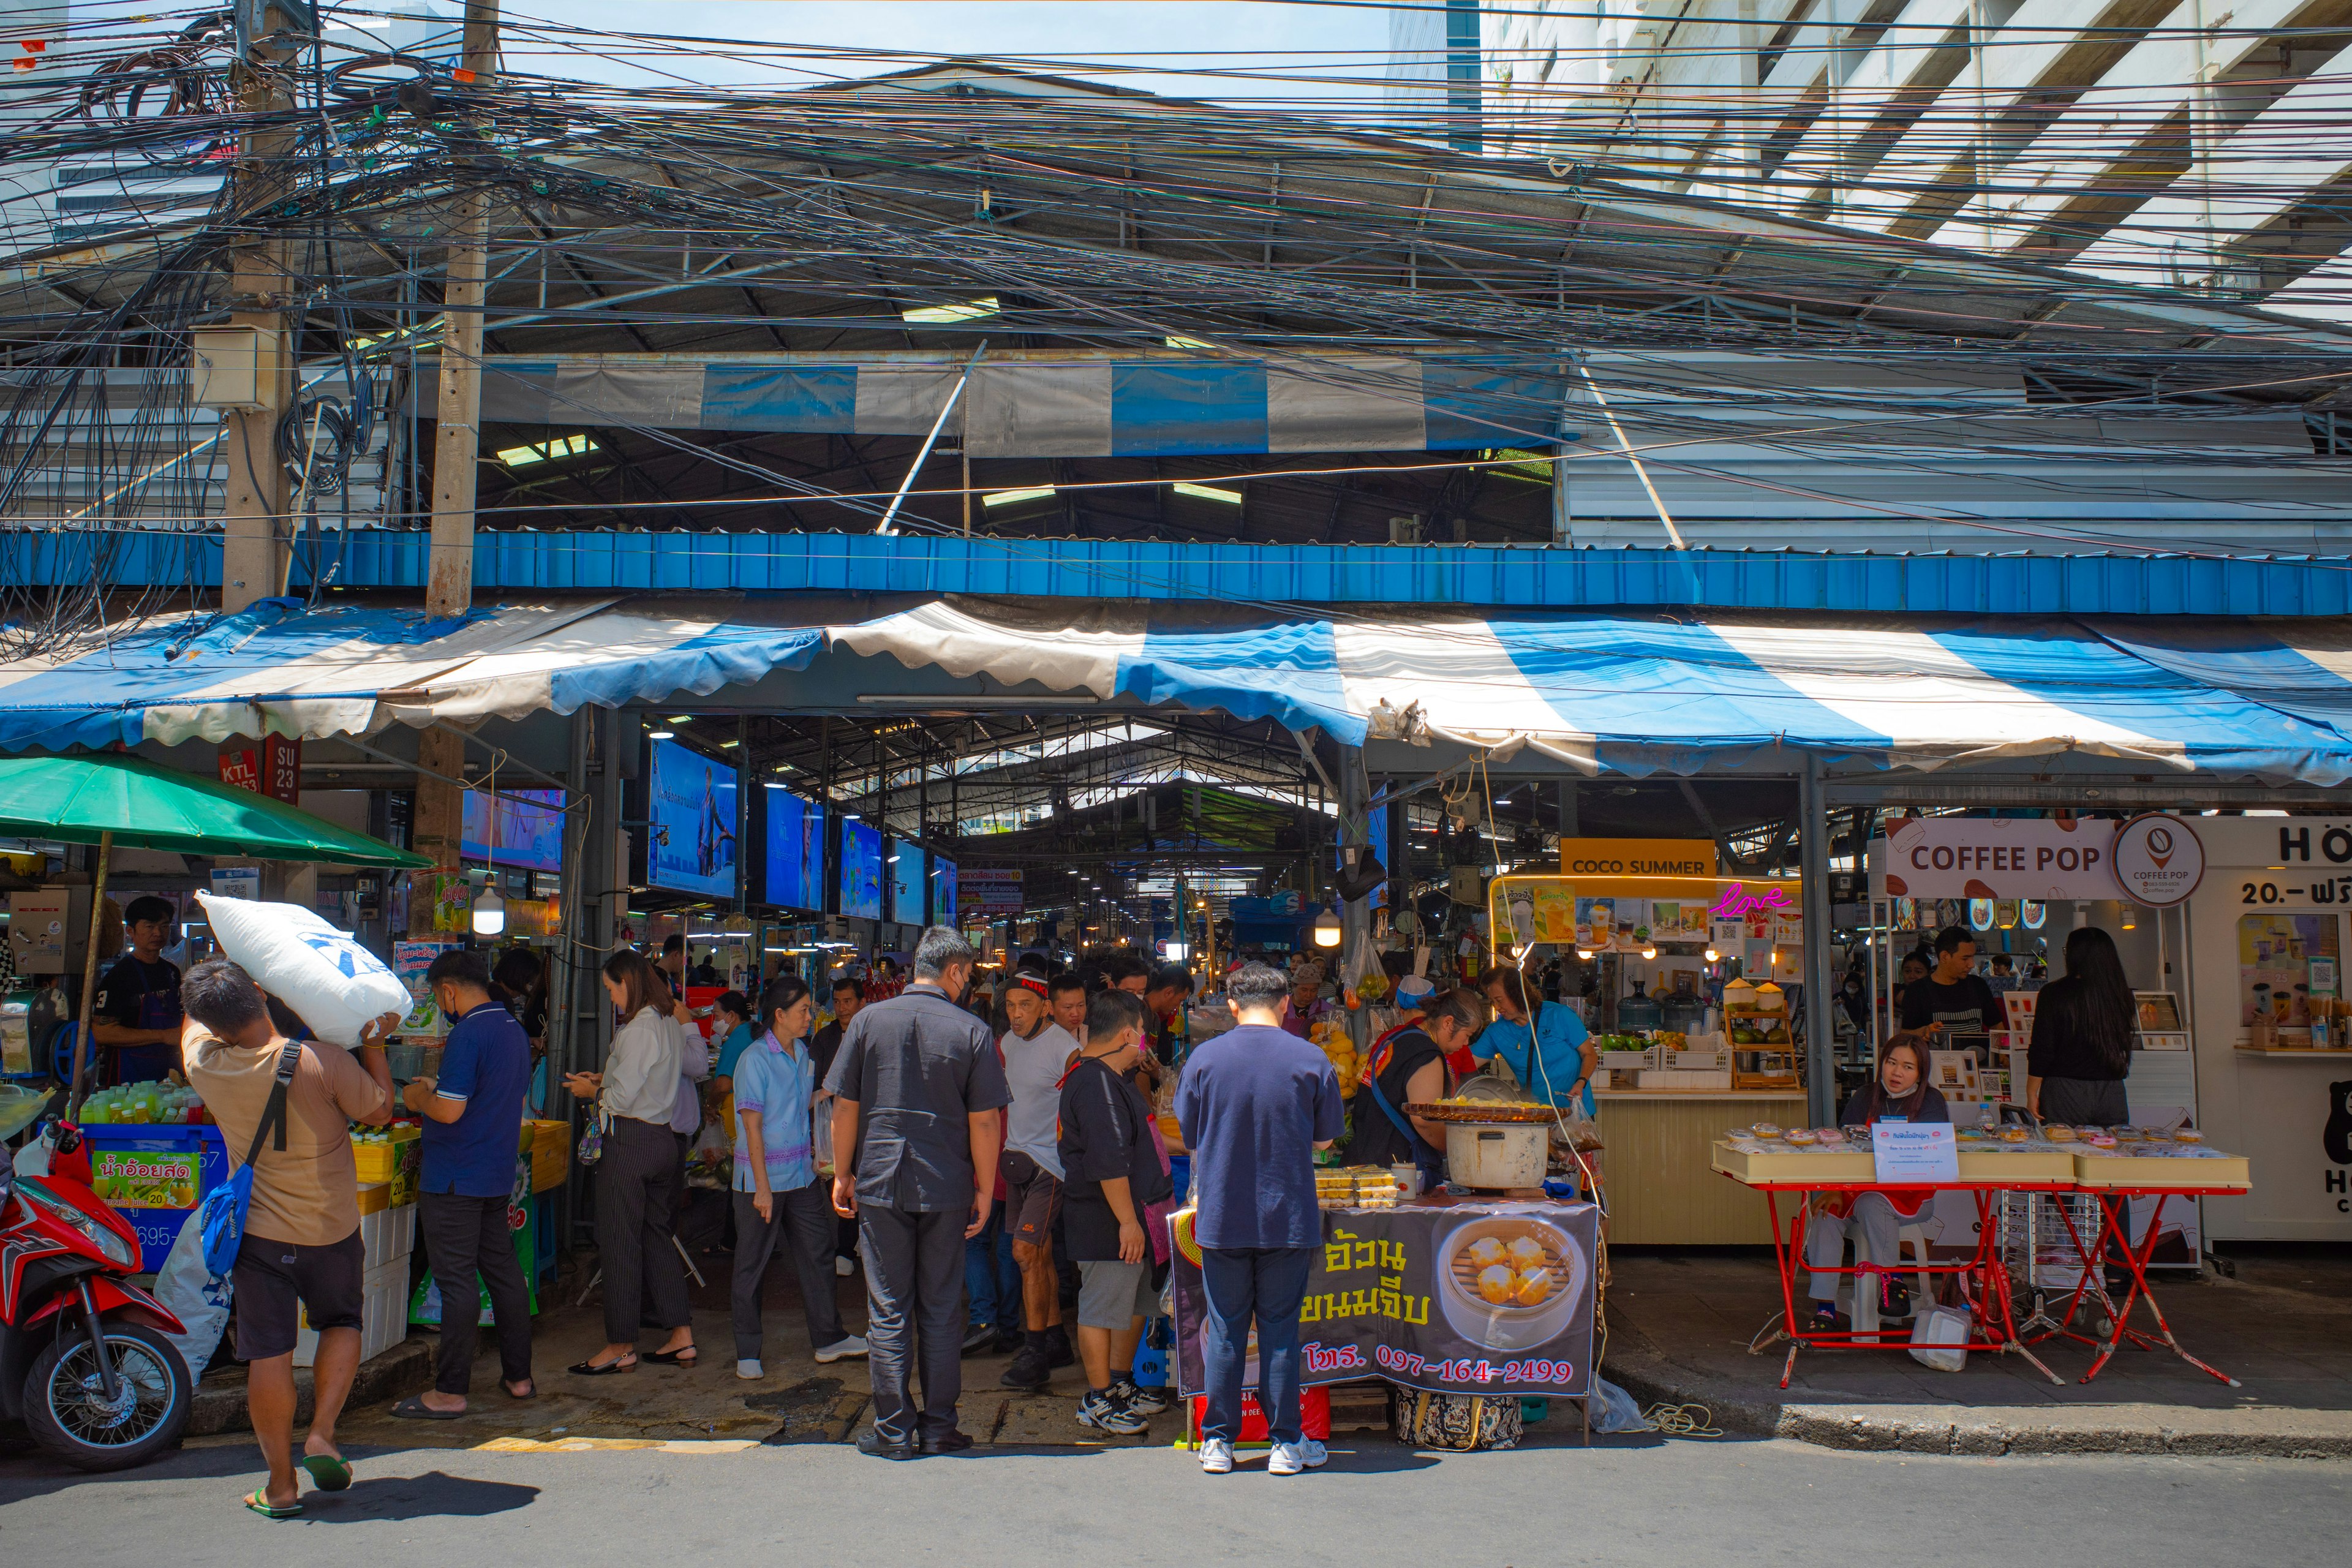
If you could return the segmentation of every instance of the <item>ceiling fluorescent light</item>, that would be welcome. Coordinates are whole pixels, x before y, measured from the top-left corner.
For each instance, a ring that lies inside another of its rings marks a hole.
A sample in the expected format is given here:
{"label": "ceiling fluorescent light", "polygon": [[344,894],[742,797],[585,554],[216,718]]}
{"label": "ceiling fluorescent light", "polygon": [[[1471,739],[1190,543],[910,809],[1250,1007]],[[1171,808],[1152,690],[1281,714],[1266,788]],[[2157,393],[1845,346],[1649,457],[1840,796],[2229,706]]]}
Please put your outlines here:
{"label": "ceiling fluorescent light", "polygon": [[1178,494],[1237,505],[1242,503],[1244,498],[1240,492],[1218,488],[1186,482],[1178,482],[1172,487]]}
{"label": "ceiling fluorescent light", "polygon": [[908,323],[924,324],[945,324],[991,317],[999,313],[1001,308],[998,297],[991,296],[959,303],[915,308],[902,310],[902,319]]}
{"label": "ceiling fluorescent light", "polygon": [[1032,500],[1049,498],[1056,493],[1054,486],[1047,486],[1011,489],[988,493],[981,497],[984,507],[995,507],[1013,504]]}

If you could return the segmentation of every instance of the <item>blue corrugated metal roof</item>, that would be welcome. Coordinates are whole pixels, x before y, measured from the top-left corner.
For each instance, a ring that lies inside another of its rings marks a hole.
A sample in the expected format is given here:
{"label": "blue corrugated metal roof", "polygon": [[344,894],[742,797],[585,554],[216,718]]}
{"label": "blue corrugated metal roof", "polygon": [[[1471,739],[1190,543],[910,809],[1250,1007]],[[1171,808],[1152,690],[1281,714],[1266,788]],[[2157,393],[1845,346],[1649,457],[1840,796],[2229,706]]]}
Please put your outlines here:
{"label": "blue corrugated metal roof", "polygon": [[[1152,600],[1445,605],[1541,608],[1631,606],[1906,613],[2334,616],[2352,614],[2352,559],[1824,553],[1506,546],[1262,545],[1074,539],[1044,540],[793,533],[508,531],[478,536],[476,585],[483,593],[731,590],[961,594]],[[0,571],[17,584],[84,584],[100,577],[128,586],[219,584],[221,545],[217,533],[23,531],[0,534]],[[354,531],[332,583],[353,588],[423,588],[428,536],[425,531]],[[296,587],[309,582],[298,560]]]}

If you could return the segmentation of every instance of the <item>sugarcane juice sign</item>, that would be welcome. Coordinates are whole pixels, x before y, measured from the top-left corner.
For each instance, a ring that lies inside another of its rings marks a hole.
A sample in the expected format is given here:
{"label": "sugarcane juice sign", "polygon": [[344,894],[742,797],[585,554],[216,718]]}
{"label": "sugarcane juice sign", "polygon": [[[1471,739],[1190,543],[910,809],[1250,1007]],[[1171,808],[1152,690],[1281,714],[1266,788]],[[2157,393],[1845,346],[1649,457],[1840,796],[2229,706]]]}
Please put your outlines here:
{"label": "sugarcane juice sign", "polygon": [[[1592,1389],[1593,1268],[1599,1211],[1591,1205],[1511,1203],[1327,1211],[1301,1310],[1301,1381],[1312,1384],[1379,1377],[1407,1386],[1439,1393],[1581,1396]],[[1200,1248],[1192,1238],[1193,1210],[1172,1215],[1177,1384],[1186,1396],[1204,1393],[1202,1335],[1207,1311]],[[1259,1384],[1255,1335],[1245,1351],[1244,1384]]]}

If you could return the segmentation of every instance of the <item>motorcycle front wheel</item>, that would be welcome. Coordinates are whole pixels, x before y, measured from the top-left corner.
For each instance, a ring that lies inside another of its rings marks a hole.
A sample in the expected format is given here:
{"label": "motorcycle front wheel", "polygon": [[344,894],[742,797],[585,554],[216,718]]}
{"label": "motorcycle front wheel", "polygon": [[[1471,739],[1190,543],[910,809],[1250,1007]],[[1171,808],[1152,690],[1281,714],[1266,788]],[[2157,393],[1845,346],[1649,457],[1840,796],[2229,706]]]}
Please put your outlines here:
{"label": "motorcycle front wheel", "polygon": [[120,1322],[107,1324],[104,1336],[118,1375],[118,1396],[108,1400],[89,1341],[78,1325],[65,1330],[35,1359],[24,1392],[24,1418],[37,1443],[65,1462],[86,1471],[110,1471],[139,1466],[178,1441],[188,1423],[192,1401],[191,1378],[179,1352],[163,1335],[142,1326]]}

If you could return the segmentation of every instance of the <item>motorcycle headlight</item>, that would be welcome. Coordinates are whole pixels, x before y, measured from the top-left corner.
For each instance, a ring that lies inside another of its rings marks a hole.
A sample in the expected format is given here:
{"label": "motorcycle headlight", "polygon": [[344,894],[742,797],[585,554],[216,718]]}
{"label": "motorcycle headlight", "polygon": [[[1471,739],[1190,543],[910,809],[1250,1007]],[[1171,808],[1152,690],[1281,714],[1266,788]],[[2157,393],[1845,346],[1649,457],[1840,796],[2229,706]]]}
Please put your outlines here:
{"label": "motorcycle headlight", "polygon": [[137,1269],[138,1249],[110,1227],[106,1226],[49,1191],[37,1179],[19,1177],[16,1184],[16,1194],[29,1205],[80,1233],[93,1243],[105,1257],[125,1269]]}

